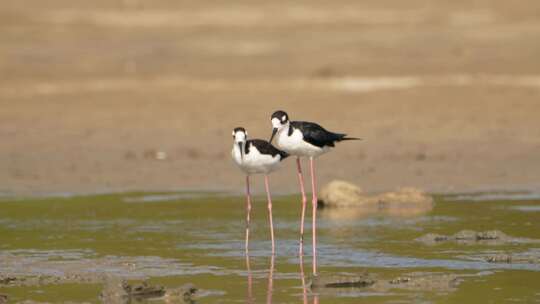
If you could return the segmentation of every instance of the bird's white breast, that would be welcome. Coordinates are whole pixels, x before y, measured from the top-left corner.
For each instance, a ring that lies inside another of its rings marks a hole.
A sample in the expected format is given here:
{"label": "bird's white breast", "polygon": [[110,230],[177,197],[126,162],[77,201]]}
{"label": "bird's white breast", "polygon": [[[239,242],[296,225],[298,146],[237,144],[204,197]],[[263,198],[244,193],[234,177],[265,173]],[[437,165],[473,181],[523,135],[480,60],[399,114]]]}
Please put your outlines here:
{"label": "bird's white breast", "polygon": [[274,156],[267,154],[261,154],[259,150],[254,146],[250,143],[249,153],[245,153],[242,159],[240,152],[240,148],[236,145],[233,146],[232,155],[233,159],[238,166],[245,172],[249,174],[264,173],[268,173],[274,171],[278,166],[280,162],[281,158],[278,154]]}

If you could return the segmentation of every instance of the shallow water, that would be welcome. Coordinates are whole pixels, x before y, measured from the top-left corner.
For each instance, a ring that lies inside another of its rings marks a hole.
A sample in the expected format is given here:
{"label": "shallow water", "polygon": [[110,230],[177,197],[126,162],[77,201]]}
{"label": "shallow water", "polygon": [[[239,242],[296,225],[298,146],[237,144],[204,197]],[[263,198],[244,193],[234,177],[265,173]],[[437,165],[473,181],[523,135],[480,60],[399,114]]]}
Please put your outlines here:
{"label": "shallow water", "polygon": [[[299,200],[296,196],[276,197],[274,203],[274,221],[277,243],[276,259],[271,259],[266,203],[263,198],[256,198],[253,208],[249,259],[244,254],[244,198],[188,193],[131,193],[126,194],[1,201],[0,226],[0,274],[25,277],[40,276],[50,278],[76,276],[73,280],[42,280],[40,284],[0,285],[0,293],[7,294],[12,302],[27,300],[55,302],[98,302],[104,275],[125,277],[131,280],[150,278],[150,282],[174,288],[191,281],[201,290],[196,303],[258,303],[263,302],[286,303],[359,303],[415,303],[420,302],[465,303],[513,301],[526,303],[540,301],[540,263],[523,261],[518,263],[488,263],[485,256],[503,254],[540,256],[540,201],[489,197],[490,201],[464,196],[437,197],[433,210],[419,213],[393,215],[330,210],[319,210],[319,269],[321,277],[339,274],[359,274],[366,271],[378,280],[388,280],[416,273],[441,273],[461,276],[457,288],[395,288],[387,290],[359,289],[327,289],[309,290],[311,267],[310,229],[308,220],[305,251],[301,265],[298,253]],[[428,245],[414,240],[428,233],[451,235],[463,229],[482,231],[497,229],[521,241],[507,243],[459,242],[444,242]]]}

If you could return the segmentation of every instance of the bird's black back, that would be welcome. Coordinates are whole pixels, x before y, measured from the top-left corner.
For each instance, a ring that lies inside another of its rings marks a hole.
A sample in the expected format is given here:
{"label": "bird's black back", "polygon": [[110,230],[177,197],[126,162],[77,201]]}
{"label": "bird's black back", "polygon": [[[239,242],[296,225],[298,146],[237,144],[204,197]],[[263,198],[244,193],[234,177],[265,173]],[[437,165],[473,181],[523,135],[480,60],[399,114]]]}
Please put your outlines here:
{"label": "bird's black back", "polygon": [[265,154],[270,155],[273,157],[277,155],[280,155],[281,159],[283,159],[289,156],[289,154],[285,152],[278,149],[268,142],[264,140],[260,139],[250,139],[252,140],[247,140],[246,143],[245,153],[248,155],[251,144],[253,144],[261,154]]}
{"label": "bird's black back", "polygon": [[304,140],[309,143],[315,146],[322,148],[325,146],[334,147],[336,142],[354,138],[347,138],[345,134],[340,133],[336,133],[328,131],[321,126],[315,123],[310,122],[298,121],[291,121],[288,135],[291,136],[294,130],[294,129],[298,129],[302,132]]}

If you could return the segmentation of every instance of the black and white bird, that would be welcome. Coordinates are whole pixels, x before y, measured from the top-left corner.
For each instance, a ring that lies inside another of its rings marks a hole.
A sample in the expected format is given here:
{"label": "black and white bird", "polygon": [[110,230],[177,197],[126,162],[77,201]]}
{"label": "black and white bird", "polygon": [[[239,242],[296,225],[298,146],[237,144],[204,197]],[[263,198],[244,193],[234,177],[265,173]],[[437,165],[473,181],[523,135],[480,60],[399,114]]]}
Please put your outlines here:
{"label": "black and white bird", "polygon": [[289,156],[287,153],[277,149],[267,141],[259,139],[254,139],[248,140],[246,130],[241,127],[236,127],[232,133],[234,141],[232,152],[232,158],[239,168],[246,173],[246,195],[247,199],[246,210],[246,239],[245,243],[246,253],[248,252],[249,242],[249,232],[251,205],[250,180],[250,175],[255,174],[265,174],[265,186],[267,195],[272,247],[272,254],[275,254],[275,247],[272,214],[272,204],[269,186],[268,175],[279,167],[280,162]]}
{"label": "black and white bird", "polygon": [[290,121],[287,113],[283,111],[275,111],[271,117],[271,121],[273,128],[270,144],[275,137],[275,142],[277,147],[291,155],[296,156],[298,178],[302,195],[302,201],[301,224],[300,253],[302,256],[303,250],[304,216],[307,201],[304,188],[304,183],[300,161],[300,157],[308,157],[310,161],[312,194],[312,205],[313,209],[312,213],[313,245],[313,273],[316,274],[316,218],[317,200],[316,181],[314,171],[314,158],[327,152],[334,148],[337,142],[348,140],[357,140],[358,138],[349,137],[345,134],[341,133],[336,133],[328,131],[316,123],[300,121]]}

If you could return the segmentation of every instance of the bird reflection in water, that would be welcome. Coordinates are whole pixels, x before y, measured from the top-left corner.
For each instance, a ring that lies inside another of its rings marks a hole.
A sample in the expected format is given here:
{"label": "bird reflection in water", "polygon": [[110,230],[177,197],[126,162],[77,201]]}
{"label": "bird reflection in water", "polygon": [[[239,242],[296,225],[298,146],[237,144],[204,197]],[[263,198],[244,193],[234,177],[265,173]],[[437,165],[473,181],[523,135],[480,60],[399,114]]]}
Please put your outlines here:
{"label": "bird reflection in water", "polygon": [[[250,264],[250,258],[248,254],[246,254],[246,258],[247,280],[247,296],[246,303],[250,304],[254,303],[253,290],[253,278],[251,269]],[[275,255],[271,255],[271,257],[268,277],[267,296],[267,303],[272,303],[273,285],[273,277],[275,261]]]}
{"label": "bird reflection in water", "polygon": [[252,275],[250,265],[250,258],[246,251],[246,259],[247,279],[248,279],[247,286],[247,296],[246,303],[250,304],[253,303],[253,298],[252,279]]}
{"label": "bird reflection in water", "polygon": [[[308,304],[308,290],[306,282],[305,272],[304,271],[303,254],[300,254],[299,257],[300,270],[300,274],[302,286],[302,290],[303,304]],[[317,294],[313,294],[313,304],[317,304],[319,303],[319,299]]]}
{"label": "bird reflection in water", "polygon": [[[250,264],[250,258],[248,254],[246,254],[247,283],[247,294],[246,303],[251,304],[256,303],[253,295],[253,277]],[[269,268],[268,275],[267,292],[266,297],[266,303],[268,304],[272,303],[273,289],[273,278],[275,266],[275,255],[271,255]],[[303,304],[308,304],[308,286],[306,282],[306,278],[304,268],[303,255],[300,255],[299,258],[300,270],[300,274],[302,289],[302,296]],[[319,299],[317,294],[313,294],[313,304],[319,304]]]}
{"label": "bird reflection in water", "polygon": [[268,278],[267,298],[267,304],[268,304],[272,303],[273,285],[273,277],[274,269],[275,255],[271,255],[270,268]]}

